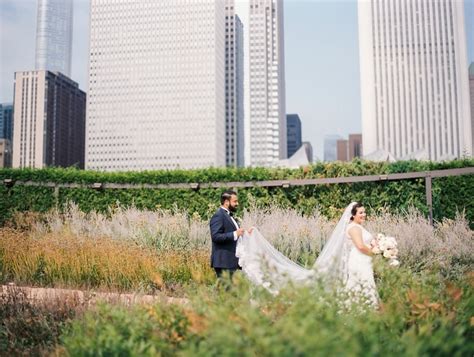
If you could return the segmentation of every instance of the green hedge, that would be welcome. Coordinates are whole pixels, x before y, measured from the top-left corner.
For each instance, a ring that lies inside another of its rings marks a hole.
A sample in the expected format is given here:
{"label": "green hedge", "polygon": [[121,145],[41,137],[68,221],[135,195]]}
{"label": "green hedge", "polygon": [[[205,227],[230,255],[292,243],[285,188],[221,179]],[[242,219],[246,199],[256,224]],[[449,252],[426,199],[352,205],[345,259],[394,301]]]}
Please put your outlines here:
{"label": "green hedge", "polygon": [[[468,167],[474,167],[474,159],[464,159],[440,163],[430,162],[407,161],[392,163],[379,163],[356,160],[349,163],[336,162],[328,163],[318,163],[309,167],[292,170],[286,169],[247,168],[235,169],[213,168],[197,170],[154,171],[109,173],[56,168],[42,169],[0,169],[0,180],[7,178],[25,181],[90,184],[95,182],[122,183],[150,183],[148,184],[235,181],[253,181],[279,179],[291,179],[337,177],[345,177],[359,175],[375,175]],[[132,205],[142,209],[175,208],[185,209],[206,219],[218,207],[221,189],[201,189],[196,191],[189,189],[108,189],[100,191],[87,188],[69,189],[60,189],[58,200],[54,196],[52,188],[16,186],[10,188],[0,185],[0,224],[4,224],[15,211],[34,211],[43,212],[69,201],[74,201],[85,211],[97,210],[105,211],[111,206],[118,204],[125,206]],[[239,200],[243,208],[251,202],[264,206],[279,205],[299,209],[303,213],[309,213],[316,207],[324,214],[331,218],[337,216],[347,203],[354,200],[361,200],[368,208],[370,213],[385,206],[398,212],[413,206],[426,213],[424,178],[412,180],[325,185],[282,188],[253,188],[239,189]],[[433,203],[435,219],[453,218],[457,211],[464,211],[471,225],[474,220],[474,174],[455,177],[437,178],[433,179]]]}

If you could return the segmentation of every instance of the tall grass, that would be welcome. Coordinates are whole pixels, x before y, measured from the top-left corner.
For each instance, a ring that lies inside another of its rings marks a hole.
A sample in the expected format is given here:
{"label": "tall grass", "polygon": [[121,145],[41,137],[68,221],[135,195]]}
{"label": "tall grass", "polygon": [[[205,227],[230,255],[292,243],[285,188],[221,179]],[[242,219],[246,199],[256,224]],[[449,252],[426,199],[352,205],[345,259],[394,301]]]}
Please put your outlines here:
{"label": "tall grass", "polygon": [[98,288],[109,290],[152,292],[157,289],[172,288],[173,284],[193,281],[206,284],[213,281],[214,276],[208,265],[208,253],[202,250],[191,253],[176,251],[165,251],[157,252],[123,240],[119,241],[105,237],[95,238],[76,236],[69,232],[47,232],[40,236],[32,236],[27,233],[3,229],[1,233],[0,246],[0,281],[5,282],[14,282],[21,284],[61,287]]}
{"label": "tall grass", "polygon": [[[29,236],[39,240],[52,236],[65,237],[72,243],[75,236],[80,242],[85,242],[87,238],[99,245],[103,239],[109,244],[117,241],[117,248],[124,244],[142,248],[149,252],[164,252],[192,257],[202,257],[210,253],[210,236],[208,222],[182,211],[167,211],[163,210],[149,211],[142,211],[132,207],[127,208],[115,207],[106,214],[96,212],[84,213],[72,202],[66,210],[61,212],[54,210],[40,217],[35,215],[31,221],[20,215],[17,216],[15,225],[29,232]],[[382,210],[375,215],[368,218],[366,226],[374,234],[379,232],[396,237],[399,244],[400,258],[403,264],[409,265],[417,270],[436,266],[446,271],[452,264],[465,263],[473,263],[474,244],[473,233],[469,228],[469,222],[460,214],[453,220],[445,219],[432,227],[427,219],[417,210],[411,209],[401,214],[396,214]],[[243,213],[242,225],[245,227],[256,226],[274,246],[291,259],[307,266],[311,266],[329,237],[336,223],[327,219],[315,210],[310,216],[304,216],[295,210],[277,207],[262,209],[252,207]]]}
{"label": "tall grass", "polygon": [[472,266],[474,262],[474,237],[473,232],[469,227],[469,223],[462,214],[458,214],[454,220],[446,219],[436,223],[433,228],[428,221],[419,211],[412,209],[402,215],[395,215],[387,213],[371,218],[367,224],[368,229],[373,232],[380,232],[396,237],[398,242],[401,260],[403,264],[411,267],[416,271],[436,267],[447,273],[454,273],[457,268]]}
{"label": "tall grass", "polygon": [[107,237],[117,240],[131,241],[140,246],[152,247],[161,250],[168,250],[173,249],[189,251],[206,248],[210,246],[207,222],[203,221],[197,216],[190,216],[185,212],[177,210],[169,211],[159,209],[155,211],[140,210],[134,207],[126,208],[120,206],[112,208],[105,214],[95,211],[88,213],[81,211],[78,206],[73,203],[69,203],[64,210],[53,210],[43,215],[41,220],[31,222],[30,227],[33,233],[40,236],[48,232],[58,232],[69,231],[72,235],[96,238],[101,237]]}

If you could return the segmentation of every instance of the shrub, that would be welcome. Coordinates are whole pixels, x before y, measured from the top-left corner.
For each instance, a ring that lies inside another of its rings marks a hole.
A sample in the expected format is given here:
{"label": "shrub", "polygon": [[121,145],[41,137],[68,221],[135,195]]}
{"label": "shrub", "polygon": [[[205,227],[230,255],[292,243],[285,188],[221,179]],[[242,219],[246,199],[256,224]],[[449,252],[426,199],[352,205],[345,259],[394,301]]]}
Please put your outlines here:
{"label": "shrub", "polygon": [[34,304],[30,301],[19,291],[13,287],[4,292],[0,296],[0,355],[40,355],[52,349],[59,341],[59,337],[65,324],[74,318],[78,312],[82,311],[82,308],[77,301],[72,300],[64,301],[60,300],[41,303],[37,302]]}
{"label": "shrub", "polygon": [[[7,178],[23,181],[90,184],[97,182],[142,184],[209,182],[257,181],[279,179],[292,179],[338,177],[365,175],[381,175],[385,174],[467,167],[474,167],[473,158],[440,163],[411,161],[391,163],[377,163],[358,160],[348,163],[337,162],[327,163],[318,163],[308,167],[293,170],[285,169],[244,168],[158,171],[107,173],[54,168],[40,170],[30,169],[0,169],[0,180]],[[222,189],[202,189],[198,190],[184,189],[107,189],[99,191],[89,188],[59,189],[56,199],[53,188],[45,187],[17,186],[9,188],[0,185],[0,224],[4,224],[17,211],[34,211],[45,212],[55,207],[61,208],[72,200],[85,212],[93,211],[108,212],[110,208],[118,203],[124,206],[134,206],[142,210],[153,210],[158,207],[169,209],[176,207],[187,210],[191,214],[195,213],[207,219],[217,207]],[[267,207],[275,205],[294,208],[309,215],[317,206],[322,215],[334,219],[351,200],[362,200],[369,209],[376,210],[387,206],[393,210],[402,211],[412,206],[425,213],[427,212],[424,182],[423,178],[399,181],[291,187],[287,188],[239,188],[240,204],[245,207],[252,201]],[[474,194],[474,174],[465,176],[438,178],[433,179],[433,207],[435,219],[454,218],[457,212],[466,210],[465,215],[470,223],[474,222],[474,209],[471,203],[471,198]]]}
{"label": "shrub", "polygon": [[189,322],[181,309],[175,306],[165,306],[155,305],[148,307],[139,306],[129,309],[118,306],[102,305],[95,309],[85,314],[84,318],[73,322],[62,337],[62,342],[69,355],[80,356],[174,356],[181,347],[185,338],[187,339]]}
{"label": "shrub", "polygon": [[195,356],[224,355],[255,356],[281,356],[342,355],[347,356],[386,355],[390,356],[409,355],[413,356],[424,355],[469,356],[474,350],[470,321],[472,314],[472,283],[466,275],[452,284],[436,273],[416,274],[405,268],[397,269],[389,268],[384,261],[377,265],[377,281],[382,303],[378,312],[357,304],[347,307],[344,295],[336,295],[316,284],[310,287],[288,287],[275,297],[250,285],[243,279],[234,275],[234,283],[227,288],[201,288],[190,290],[191,304],[181,307],[167,307],[157,306],[128,310],[121,308],[105,307],[97,311],[89,312],[85,320],[74,322],[72,329],[67,330],[62,340],[66,351],[73,355],[97,355],[101,354],[122,355],[149,354]]}

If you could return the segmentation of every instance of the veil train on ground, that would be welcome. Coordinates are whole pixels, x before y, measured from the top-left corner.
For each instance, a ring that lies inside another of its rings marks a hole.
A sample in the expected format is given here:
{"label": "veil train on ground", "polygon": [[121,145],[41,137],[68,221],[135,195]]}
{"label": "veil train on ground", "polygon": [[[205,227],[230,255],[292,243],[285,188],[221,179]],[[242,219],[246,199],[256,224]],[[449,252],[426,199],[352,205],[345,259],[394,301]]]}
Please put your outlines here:
{"label": "veil train on ground", "polygon": [[347,240],[345,236],[345,230],[350,221],[352,207],[357,202],[352,202],[345,210],[339,221],[317,259],[314,265],[311,269],[307,269],[292,261],[285,256],[270,244],[257,229],[253,229],[252,234],[246,233],[240,238],[237,243],[236,255],[239,259],[239,263],[245,275],[255,284],[264,287],[273,293],[277,293],[280,288],[289,282],[298,283],[305,283],[319,277],[345,281],[348,271],[347,263],[348,249],[348,245],[344,244]]}

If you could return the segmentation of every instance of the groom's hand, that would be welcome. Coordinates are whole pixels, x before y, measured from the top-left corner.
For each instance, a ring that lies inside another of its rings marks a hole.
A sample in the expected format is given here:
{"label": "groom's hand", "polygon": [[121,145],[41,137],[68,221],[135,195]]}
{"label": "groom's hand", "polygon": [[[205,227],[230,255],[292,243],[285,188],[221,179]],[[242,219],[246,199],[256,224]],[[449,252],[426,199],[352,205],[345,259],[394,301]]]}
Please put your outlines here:
{"label": "groom's hand", "polygon": [[243,235],[245,230],[242,228],[238,228],[240,229],[237,229],[236,233],[238,237],[242,236]]}

